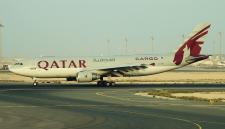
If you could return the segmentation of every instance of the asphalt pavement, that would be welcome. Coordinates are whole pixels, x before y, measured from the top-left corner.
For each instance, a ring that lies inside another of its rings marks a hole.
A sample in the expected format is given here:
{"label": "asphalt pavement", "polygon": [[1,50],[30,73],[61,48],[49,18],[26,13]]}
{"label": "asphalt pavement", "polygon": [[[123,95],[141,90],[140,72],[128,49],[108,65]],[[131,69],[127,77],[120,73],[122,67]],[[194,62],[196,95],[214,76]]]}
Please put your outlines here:
{"label": "asphalt pavement", "polygon": [[0,128],[3,129],[225,129],[225,103],[216,103],[212,105],[204,101],[172,100],[158,99],[147,97],[138,96],[134,94],[139,91],[147,91],[153,89],[165,89],[169,88],[178,89],[225,89],[225,85],[215,84],[190,84],[186,85],[182,84],[164,84],[146,84],[134,85],[128,84],[118,85],[115,87],[97,87],[91,84],[71,85],[41,85],[37,87],[33,87],[29,84],[0,83]]}

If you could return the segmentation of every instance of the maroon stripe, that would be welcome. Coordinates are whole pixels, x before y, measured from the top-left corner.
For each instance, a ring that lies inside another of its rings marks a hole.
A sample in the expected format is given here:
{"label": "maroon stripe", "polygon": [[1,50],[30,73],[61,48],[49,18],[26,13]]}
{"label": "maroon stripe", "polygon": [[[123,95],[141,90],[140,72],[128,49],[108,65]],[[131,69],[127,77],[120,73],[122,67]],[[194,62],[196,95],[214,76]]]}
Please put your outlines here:
{"label": "maroon stripe", "polygon": [[197,33],[193,36],[189,39],[191,39],[196,36],[198,35],[209,28],[211,25],[208,25],[208,26],[204,28]]}

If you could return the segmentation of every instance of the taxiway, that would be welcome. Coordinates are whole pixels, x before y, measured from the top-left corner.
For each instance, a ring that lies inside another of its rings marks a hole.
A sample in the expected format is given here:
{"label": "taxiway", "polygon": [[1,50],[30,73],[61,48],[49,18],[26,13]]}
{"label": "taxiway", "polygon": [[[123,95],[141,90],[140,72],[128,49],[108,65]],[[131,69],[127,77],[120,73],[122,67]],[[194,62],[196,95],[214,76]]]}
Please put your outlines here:
{"label": "taxiway", "polygon": [[58,129],[91,129],[95,128],[102,129],[150,129],[216,129],[224,129],[225,125],[225,103],[219,103],[211,105],[206,102],[202,101],[174,100],[165,100],[133,95],[138,91],[145,91],[154,88],[167,88],[182,89],[186,88],[193,89],[203,88],[212,89],[225,89],[225,85],[190,85],[184,85],[180,84],[174,85],[162,85],[158,84],[150,85],[123,85],[120,87],[113,87],[109,88],[103,87],[96,87],[93,85],[44,85],[37,87],[33,87],[28,84],[0,84],[0,128],[7,129],[21,128],[26,129],[47,129],[51,128]]}

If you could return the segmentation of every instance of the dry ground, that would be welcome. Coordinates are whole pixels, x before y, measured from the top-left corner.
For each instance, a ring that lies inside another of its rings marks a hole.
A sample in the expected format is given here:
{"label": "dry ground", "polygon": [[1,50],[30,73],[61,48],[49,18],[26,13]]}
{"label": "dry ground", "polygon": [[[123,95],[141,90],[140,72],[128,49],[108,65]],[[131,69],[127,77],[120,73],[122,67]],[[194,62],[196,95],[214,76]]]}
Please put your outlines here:
{"label": "dry ground", "polygon": [[146,76],[140,77],[131,77],[119,78],[115,78],[115,80],[122,82],[130,81],[131,82],[152,82],[159,83],[157,82],[174,83],[225,83],[225,72],[164,72],[166,73],[161,73],[159,74]]}
{"label": "dry ground", "polygon": [[173,93],[170,95],[177,97],[194,97],[206,99],[220,99],[225,100],[225,92],[195,92],[193,93]]}

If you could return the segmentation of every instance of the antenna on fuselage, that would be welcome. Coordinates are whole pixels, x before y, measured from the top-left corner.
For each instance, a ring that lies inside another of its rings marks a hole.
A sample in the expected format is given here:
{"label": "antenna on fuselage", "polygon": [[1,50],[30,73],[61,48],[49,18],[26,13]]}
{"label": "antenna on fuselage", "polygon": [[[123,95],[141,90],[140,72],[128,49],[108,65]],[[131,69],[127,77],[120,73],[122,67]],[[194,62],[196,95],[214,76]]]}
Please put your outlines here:
{"label": "antenna on fuselage", "polygon": [[3,38],[2,33],[2,28],[4,27],[0,22],[0,59],[4,58],[3,57],[2,53],[3,55],[3,52],[2,49],[3,51],[2,46],[2,36]]}

